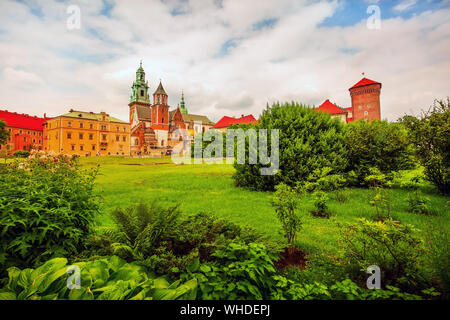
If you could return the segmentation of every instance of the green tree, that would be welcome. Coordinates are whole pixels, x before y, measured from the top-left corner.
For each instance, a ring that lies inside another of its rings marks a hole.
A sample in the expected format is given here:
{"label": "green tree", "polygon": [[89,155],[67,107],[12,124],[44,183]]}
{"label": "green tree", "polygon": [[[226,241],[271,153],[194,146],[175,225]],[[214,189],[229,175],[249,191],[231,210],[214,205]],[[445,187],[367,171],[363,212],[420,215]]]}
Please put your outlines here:
{"label": "green tree", "polygon": [[408,132],[404,125],[397,123],[389,123],[386,121],[374,121],[368,122],[361,120],[347,125],[345,137],[345,142],[348,153],[348,165],[349,176],[353,178],[352,184],[357,185],[366,185],[365,177],[369,175],[371,168],[377,168],[381,173],[386,174],[403,169],[408,169],[413,167],[413,148],[408,137]]}
{"label": "green tree", "polygon": [[10,136],[9,132],[6,129],[6,123],[2,120],[0,120],[0,145],[6,144]]}
{"label": "green tree", "polygon": [[[235,164],[236,171],[234,178],[236,185],[251,188],[257,190],[266,190],[273,191],[276,185],[282,182],[292,187],[298,186],[298,182],[305,183],[308,177],[314,170],[325,167],[329,167],[337,173],[342,172],[347,165],[346,150],[344,143],[344,124],[337,119],[333,119],[329,114],[319,112],[298,103],[275,104],[263,111],[258,123],[253,126],[257,132],[261,129],[267,129],[268,143],[268,150],[271,150],[271,131],[279,129],[279,170],[273,175],[261,175],[260,169],[268,166],[260,164],[249,164],[248,157],[249,147],[246,143],[246,164]],[[256,153],[260,153],[259,146]]]}
{"label": "green tree", "polygon": [[409,129],[410,137],[416,148],[417,155],[421,164],[425,169],[425,177],[436,186],[441,193],[446,194],[450,194],[450,100],[448,97],[446,101],[440,100],[436,100],[433,105],[428,111],[424,111],[421,116],[417,117],[408,115],[399,120]]}

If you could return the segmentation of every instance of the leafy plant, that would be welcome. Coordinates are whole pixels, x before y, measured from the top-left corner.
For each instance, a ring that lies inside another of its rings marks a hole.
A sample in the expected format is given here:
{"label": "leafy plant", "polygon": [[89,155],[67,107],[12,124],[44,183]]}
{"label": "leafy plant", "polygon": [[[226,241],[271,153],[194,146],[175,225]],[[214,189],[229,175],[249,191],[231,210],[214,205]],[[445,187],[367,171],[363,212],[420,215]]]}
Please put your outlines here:
{"label": "leafy plant", "polygon": [[377,221],[373,222],[365,219],[358,219],[357,223],[351,224],[340,225],[341,237],[338,243],[342,250],[342,263],[356,279],[360,279],[369,265],[376,265],[380,268],[382,273],[383,285],[395,285],[405,289],[417,288],[427,285],[426,281],[422,274],[422,267],[421,269],[422,258],[425,252],[422,240],[416,235],[416,231],[412,226],[401,224],[390,219],[383,222]]}
{"label": "leafy plant", "polygon": [[419,191],[419,185],[422,179],[420,176],[415,176],[410,179],[410,181],[402,183],[401,187],[409,189],[408,195],[409,211],[413,213],[426,214],[431,214],[428,204],[429,200],[422,196]]}
{"label": "leafy plant", "polygon": [[43,156],[14,162],[0,167],[0,233],[0,273],[4,273],[9,266],[31,267],[49,258],[79,253],[84,248],[86,236],[91,232],[95,215],[98,211],[98,203],[93,188],[97,170],[81,170],[75,161],[63,156],[53,157],[47,157]]}
{"label": "leafy plant", "polygon": [[0,118],[0,145],[5,145],[10,137],[10,134],[8,130],[6,130],[6,123],[2,120]]}
{"label": "leafy plant", "polygon": [[365,177],[365,180],[372,190],[372,198],[370,203],[375,206],[378,220],[381,220],[386,218],[389,219],[391,218],[391,209],[390,202],[389,193],[386,188],[390,187],[392,184],[388,179],[386,175],[382,173],[376,168],[369,168],[369,175]]}
{"label": "leafy plant", "polygon": [[20,158],[25,158],[29,157],[30,153],[30,151],[24,150],[19,150],[15,152],[14,151],[14,156]]}
{"label": "leafy plant", "polygon": [[200,264],[198,258],[190,264],[187,269],[187,273],[182,275],[182,279],[190,279],[194,277],[198,279],[198,298],[202,300],[234,300],[238,299],[255,300],[269,299],[275,293],[275,281],[276,271],[273,262],[275,256],[267,250],[265,246],[261,244],[251,243],[247,245],[241,242],[232,242],[225,246],[221,247],[212,255],[216,258],[214,262],[204,264]]}
{"label": "leafy plant", "polygon": [[301,229],[301,218],[294,212],[298,205],[298,195],[289,187],[286,184],[282,183],[276,187],[276,192],[274,197],[272,201],[272,205],[275,209],[278,218],[282,225],[284,236],[286,238],[288,245],[288,250],[291,254],[295,248],[295,244],[297,236],[297,232]]}
{"label": "leafy plant", "polygon": [[27,269],[21,270],[16,267],[8,268],[9,278],[7,286],[0,290],[0,300],[80,300],[147,300],[152,299],[159,300],[192,299],[196,297],[197,279],[191,279],[183,283],[179,279],[171,284],[164,277],[154,278],[148,275],[142,267],[134,264],[129,264],[116,256],[112,256],[107,259],[103,259],[76,263],[72,266],[80,267],[80,288],[68,289],[68,282],[72,283],[68,270],[67,259],[63,258],[56,258],[48,261],[36,269]]}

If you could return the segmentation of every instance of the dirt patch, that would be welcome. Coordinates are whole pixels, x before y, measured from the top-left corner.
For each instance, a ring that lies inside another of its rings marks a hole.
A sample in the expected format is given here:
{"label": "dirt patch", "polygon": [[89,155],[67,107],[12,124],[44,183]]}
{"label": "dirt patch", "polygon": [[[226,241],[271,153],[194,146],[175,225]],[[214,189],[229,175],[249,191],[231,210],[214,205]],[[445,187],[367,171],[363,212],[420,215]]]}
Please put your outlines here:
{"label": "dirt patch", "polygon": [[311,214],[312,216],[316,217],[329,219],[331,215],[329,212],[324,212],[312,211]]}
{"label": "dirt patch", "polygon": [[283,270],[289,267],[294,266],[295,266],[301,269],[305,269],[306,267],[307,258],[305,253],[300,250],[296,249],[295,247],[293,251],[290,252],[287,247],[280,255],[280,256],[279,260],[275,262],[275,265],[278,269]]}
{"label": "dirt patch", "polygon": [[152,163],[121,163],[121,165],[127,165],[144,166],[161,165],[169,165],[174,163],[168,162],[154,162]]}

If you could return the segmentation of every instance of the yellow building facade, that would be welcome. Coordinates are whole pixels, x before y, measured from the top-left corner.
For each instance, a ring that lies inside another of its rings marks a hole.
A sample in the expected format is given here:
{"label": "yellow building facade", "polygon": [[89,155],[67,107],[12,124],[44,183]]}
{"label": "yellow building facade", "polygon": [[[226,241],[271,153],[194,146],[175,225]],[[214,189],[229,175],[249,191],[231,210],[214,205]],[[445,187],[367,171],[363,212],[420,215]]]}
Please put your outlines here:
{"label": "yellow building facade", "polygon": [[66,114],[47,120],[44,125],[44,151],[60,154],[87,156],[104,155],[130,155],[130,124],[126,122],[110,116],[103,112],[97,113],[71,110]]}

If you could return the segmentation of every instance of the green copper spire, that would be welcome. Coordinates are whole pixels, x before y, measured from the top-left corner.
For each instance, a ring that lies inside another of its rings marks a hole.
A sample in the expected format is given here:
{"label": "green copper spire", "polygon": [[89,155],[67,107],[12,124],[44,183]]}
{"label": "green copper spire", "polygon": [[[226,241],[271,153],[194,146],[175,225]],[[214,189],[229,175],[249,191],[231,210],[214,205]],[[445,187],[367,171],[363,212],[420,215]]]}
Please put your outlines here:
{"label": "green copper spire", "polygon": [[186,114],[188,113],[186,107],[185,109],[184,93],[182,90],[182,95],[180,105],[180,110],[182,114]]}
{"label": "green copper spire", "polygon": [[142,102],[140,103],[150,104],[150,100],[148,92],[149,87],[148,85],[148,81],[145,80],[145,72],[143,68],[142,67],[142,61],[141,59],[140,64],[140,65],[136,72],[136,79],[133,83],[132,87],[132,94],[130,97],[130,103],[135,102]]}

